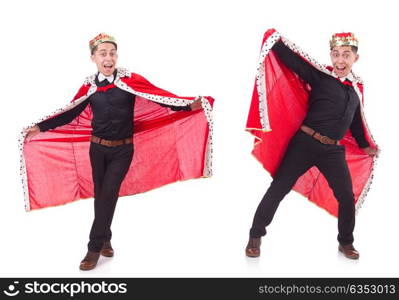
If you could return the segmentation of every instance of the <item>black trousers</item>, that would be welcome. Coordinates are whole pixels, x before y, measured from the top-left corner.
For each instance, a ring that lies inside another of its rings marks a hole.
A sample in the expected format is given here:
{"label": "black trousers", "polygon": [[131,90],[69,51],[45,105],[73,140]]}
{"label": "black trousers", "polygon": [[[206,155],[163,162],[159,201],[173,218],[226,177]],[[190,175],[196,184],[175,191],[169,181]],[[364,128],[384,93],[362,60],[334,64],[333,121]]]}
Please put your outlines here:
{"label": "black trousers", "polygon": [[118,197],[121,184],[129,169],[133,156],[134,149],[133,144],[128,144],[112,147],[102,145],[92,142],[89,151],[92,169],[92,173],[94,184],[94,212],[95,216],[90,233],[90,240],[88,244],[88,250],[96,252],[100,251],[104,242],[111,240],[112,234],[111,229],[111,225]]}
{"label": "black trousers", "polygon": [[287,150],[279,168],[269,188],[260,203],[256,211],[250,231],[250,237],[256,238],[266,235],[266,228],[271,222],[280,202],[291,189],[296,182],[298,178],[313,166],[316,166],[325,177],[335,196],[339,203],[338,216],[338,241],[344,245],[353,243],[353,232],[355,224],[355,209],[352,182],[345,158],[345,148],[341,145],[329,145],[323,144],[299,130],[289,143]]}

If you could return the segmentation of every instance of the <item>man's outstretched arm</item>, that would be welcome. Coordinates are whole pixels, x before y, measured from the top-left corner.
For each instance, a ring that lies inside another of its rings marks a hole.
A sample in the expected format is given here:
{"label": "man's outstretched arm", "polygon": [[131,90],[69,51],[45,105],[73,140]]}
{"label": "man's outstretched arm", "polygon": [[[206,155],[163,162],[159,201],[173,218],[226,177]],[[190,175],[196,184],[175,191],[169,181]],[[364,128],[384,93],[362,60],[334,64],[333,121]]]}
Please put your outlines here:
{"label": "man's outstretched arm", "polygon": [[367,154],[370,155],[374,155],[379,151],[375,148],[371,147],[369,143],[366,139],[364,134],[364,130],[363,123],[361,118],[360,109],[360,105],[359,105],[355,112],[350,128],[352,134],[360,148]]}
{"label": "man's outstretched arm", "polygon": [[297,74],[302,79],[311,85],[316,82],[320,79],[322,73],[294,52],[289,48],[280,40],[272,48],[273,51],[284,64],[286,66]]}
{"label": "man's outstretched arm", "polygon": [[69,123],[74,119],[86,108],[89,103],[88,98],[75,107],[67,111],[47,120],[43,121],[32,127],[27,129],[26,141],[30,141],[32,138],[34,136],[40,132],[44,132]]}

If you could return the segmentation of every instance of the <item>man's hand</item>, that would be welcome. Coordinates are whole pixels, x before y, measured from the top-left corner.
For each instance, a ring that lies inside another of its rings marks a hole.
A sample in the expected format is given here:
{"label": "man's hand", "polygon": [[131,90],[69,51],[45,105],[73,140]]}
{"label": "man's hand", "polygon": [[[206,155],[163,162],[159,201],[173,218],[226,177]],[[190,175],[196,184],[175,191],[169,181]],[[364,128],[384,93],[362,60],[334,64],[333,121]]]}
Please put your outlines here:
{"label": "man's hand", "polygon": [[378,153],[378,149],[377,148],[369,147],[365,147],[367,148],[362,148],[363,151],[367,154],[371,156],[373,156],[377,154]]}
{"label": "man's hand", "polygon": [[199,110],[197,109],[202,109],[201,98],[202,97],[197,97],[194,102],[190,104],[190,107],[192,111]]}
{"label": "man's hand", "polygon": [[37,125],[32,127],[31,127],[26,130],[27,134],[24,141],[29,142],[32,138],[33,137],[39,133],[40,133],[40,129]]}

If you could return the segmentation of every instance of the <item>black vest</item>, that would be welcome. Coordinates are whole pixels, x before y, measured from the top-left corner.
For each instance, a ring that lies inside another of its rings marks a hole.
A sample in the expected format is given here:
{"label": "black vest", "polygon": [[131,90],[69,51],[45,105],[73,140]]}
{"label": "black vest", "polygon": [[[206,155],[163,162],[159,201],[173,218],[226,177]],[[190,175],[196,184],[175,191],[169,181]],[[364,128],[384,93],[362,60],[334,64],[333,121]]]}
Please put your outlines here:
{"label": "black vest", "polygon": [[[91,107],[93,114],[92,126],[93,130],[92,135],[109,140],[117,140],[132,137],[133,133],[133,117],[134,111],[135,95],[127,92],[117,87],[113,87],[103,91],[98,91],[89,97]],[[100,88],[111,84],[107,81],[109,80],[98,81],[98,77],[96,77],[96,85]],[[117,75],[115,71],[114,76]]]}

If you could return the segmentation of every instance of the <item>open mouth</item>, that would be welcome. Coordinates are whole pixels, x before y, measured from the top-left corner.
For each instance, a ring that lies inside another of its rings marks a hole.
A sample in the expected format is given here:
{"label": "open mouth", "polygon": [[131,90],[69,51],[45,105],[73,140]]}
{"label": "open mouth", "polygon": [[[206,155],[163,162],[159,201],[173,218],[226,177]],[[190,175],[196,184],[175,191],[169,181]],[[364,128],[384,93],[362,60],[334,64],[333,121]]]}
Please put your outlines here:
{"label": "open mouth", "polygon": [[336,66],[336,70],[341,72],[344,71],[345,71],[346,67],[342,67]]}
{"label": "open mouth", "polygon": [[104,64],[103,67],[107,70],[111,70],[112,69],[114,65],[112,64]]}

